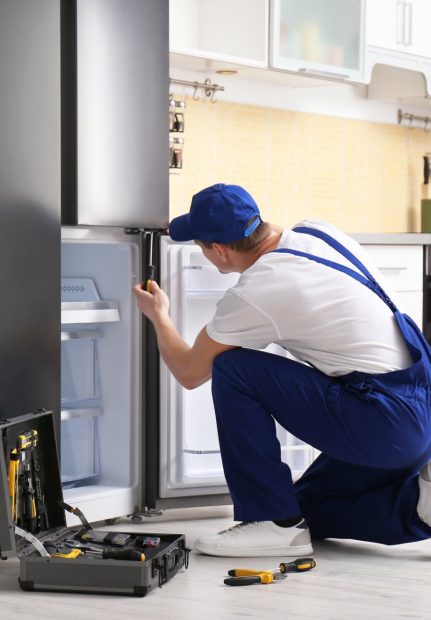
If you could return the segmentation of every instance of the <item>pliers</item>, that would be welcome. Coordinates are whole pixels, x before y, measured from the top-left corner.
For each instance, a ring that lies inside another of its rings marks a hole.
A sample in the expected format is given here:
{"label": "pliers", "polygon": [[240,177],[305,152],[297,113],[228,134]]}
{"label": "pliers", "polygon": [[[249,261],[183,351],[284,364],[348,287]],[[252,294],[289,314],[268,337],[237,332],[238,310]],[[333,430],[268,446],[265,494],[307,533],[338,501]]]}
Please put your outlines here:
{"label": "pliers", "polygon": [[277,569],[265,570],[243,569],[233,569],[228,571],[229,577],[224,580],[225,585],[236,586],[250,585],[263,583],[266,584],[285,579],[288,572],[303,572],[311,569],[315,567],[317,562],[312,558],[299,558],[295,560],[287,563],[281,563]]}

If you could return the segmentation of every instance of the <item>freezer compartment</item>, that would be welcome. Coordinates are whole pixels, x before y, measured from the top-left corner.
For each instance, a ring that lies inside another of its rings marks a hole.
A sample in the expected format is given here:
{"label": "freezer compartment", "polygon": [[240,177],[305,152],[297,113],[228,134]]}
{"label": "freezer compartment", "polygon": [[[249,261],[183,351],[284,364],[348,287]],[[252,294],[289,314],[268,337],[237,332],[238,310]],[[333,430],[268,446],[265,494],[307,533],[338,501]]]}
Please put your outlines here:
{"label": "freezer compartment", "polygon": [[[223,471],[214,410],[212,400],[210,382],[190,391],[183,389],[161,362],[160,461],[160,496],[164,498],[199,495],[223,494],[228,492]],[[221,274],[204,256],[200,248],[193,244],[176,244],[162,238],[161,285],[168,293],[171,303],[171,316],[181,335],[191,345],[202,328],[210,321],[215,312],[217,303],[227,289],[237,282],[239,274]],[[281,447],[282,460],[290,466],[294,480],[300,477],[318,454],[315,450],[292,435],[276,423],[277,434]],[[265,349],[274,354],[291,357],[286,351],[274,344]]]}
{"label": "freezer compartment", "polygon": [[[62,232],[62,348],[61,478],[66,502],[80,507],[91,522],[133,513],[138,502],[140,409],[140,317],[131,290],[138,279],[140,264],[140,250],[137,238],[131,237],[116,229],[95,229],[65,228]],[[76,523],[76,517],[68,517],[68,524]]]}

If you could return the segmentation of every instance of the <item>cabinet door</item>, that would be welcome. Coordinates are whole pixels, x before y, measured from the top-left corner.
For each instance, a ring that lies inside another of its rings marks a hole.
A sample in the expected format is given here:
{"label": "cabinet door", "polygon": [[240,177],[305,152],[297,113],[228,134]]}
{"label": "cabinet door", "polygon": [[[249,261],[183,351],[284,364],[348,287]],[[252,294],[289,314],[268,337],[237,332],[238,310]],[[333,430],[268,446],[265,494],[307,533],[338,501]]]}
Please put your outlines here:
{"label": "cabinet door", "polygon": [[429,0],[381,0],[377,2],[369,0],[366,6],[366,45],[371,45],[409,54],[431,58],[431,38],[429,34],[429,26],[431,18],[431,4]]}
{"label": "cabinet door", "polygon": [[268,31],[268,0],[216,0],[170,0],[169,6],[170,12],[170,51],[193,56],[262,67],[267,65]]}
{"label": "cabinet door", "polygon": [[303,0],[299,3],[294,0],[271,0],[271,60],[273,68],[288,69],[348,79],[360,79],[362,74],[363,58],[363,0]]}
{"label": "cabinet door", "polygon": [[413,0],[409,2],[405,2],[406,7],[405,10],[405,51],[417,55],[431,58],[431,39],[430,35],[431,11],[431,4],[430,0]]}
{"label": "cabinet door", "polygon": [[405,3],[401,0],[380,0],[377,2],[374,0],[368,0],[366,4],[366,44],[394,50],[398,50],[402,45],[404,38],[404,29]]}

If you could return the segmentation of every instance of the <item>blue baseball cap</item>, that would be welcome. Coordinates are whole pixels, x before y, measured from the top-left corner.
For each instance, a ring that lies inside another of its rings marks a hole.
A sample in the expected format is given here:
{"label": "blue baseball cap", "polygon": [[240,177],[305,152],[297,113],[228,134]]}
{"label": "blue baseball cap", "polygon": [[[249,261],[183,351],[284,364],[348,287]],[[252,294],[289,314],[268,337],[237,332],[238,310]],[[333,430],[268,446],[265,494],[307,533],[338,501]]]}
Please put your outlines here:
{"label": "blue baseball cap", "polygon": [[[216,184],[202,190],[193,196],[189,213],[175,218],[169,223],[169,234],[173,240],[178,241],[200,240],[209,242],[228,243],[240,240],[250,235],[262,221],[258,206],[250,194],[238,185]],[[249,226],[246,225],[253,216],[258,216],[258,219]]]}

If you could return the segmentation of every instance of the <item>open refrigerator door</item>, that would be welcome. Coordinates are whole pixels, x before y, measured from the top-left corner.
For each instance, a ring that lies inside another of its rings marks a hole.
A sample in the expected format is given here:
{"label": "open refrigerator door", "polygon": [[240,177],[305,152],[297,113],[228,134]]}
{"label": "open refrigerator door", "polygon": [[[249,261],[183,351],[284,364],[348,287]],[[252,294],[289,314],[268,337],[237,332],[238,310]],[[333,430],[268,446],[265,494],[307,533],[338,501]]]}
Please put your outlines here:
{"label": "open refrigerator door", "polygon": [[[130,290],[138,280],[140,265],[139,245],[135,238],[118,229],[88,228],[63,228],[62,233],[61,409],[61,479],[65,501],[80,508],[92,522],[133,513],[139,503],[141,402],[140,316]],[[76,517],[68,517],[68,524],[75,524]]]}
{"label": "open refrigerator door", "polygon": [[[211,382],[207,383],[191,391],[186,390],[178,384],[165,365],[161,361],[160,410],[160,452],[159,489],[161,498],[178,498],[186,496],[202,496],[202,504],[213,495],[227,494],[228,490],[224,477],[211,392]],[[204,257],[200,248],[194,244],[177,244],[164,237],[161,241],[161,286],[168,294],[171,304],[171,317],[179,332],[188,344],[192,344],[199,332],[211,319],[216,309],[216,305],[226,290],[237,282],[239,274],[222,274]],[[294,479],[299,478],[317,456],[318,452],[276,424],[278,438],[280,442],[283,461],[289,465]],[[287,357],[288,352],[276,345],[270,345],[266,351]]]}

